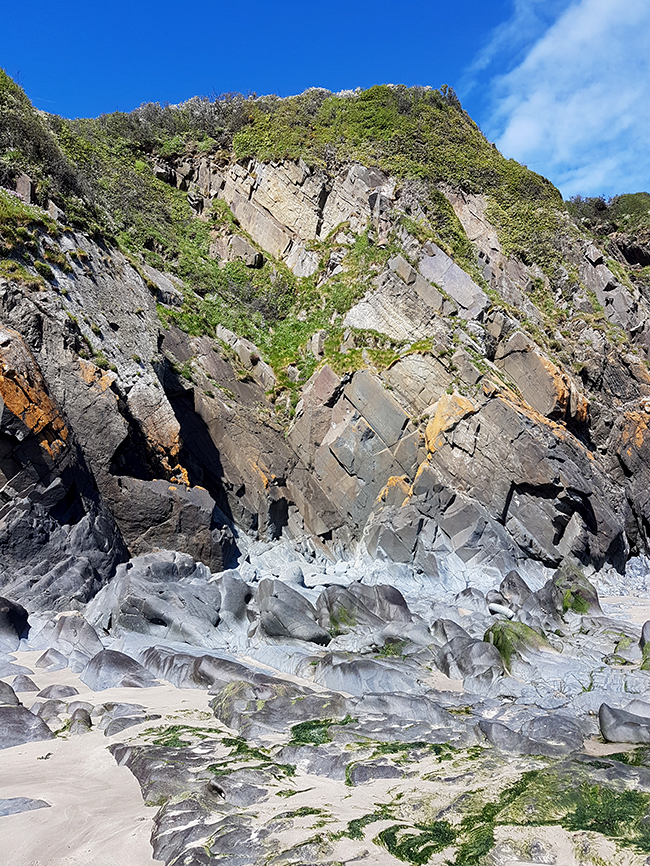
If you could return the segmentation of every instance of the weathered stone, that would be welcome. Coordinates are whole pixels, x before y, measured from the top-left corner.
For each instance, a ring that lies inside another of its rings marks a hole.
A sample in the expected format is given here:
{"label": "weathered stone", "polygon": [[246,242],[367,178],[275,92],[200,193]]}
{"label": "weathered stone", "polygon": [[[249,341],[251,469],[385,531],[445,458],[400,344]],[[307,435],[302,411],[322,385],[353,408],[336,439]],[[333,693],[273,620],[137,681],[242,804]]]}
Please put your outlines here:
{"label": "weathered stone", "polygon": [[0,680],[0,706],[18,706],[20,702],[13,688],[9,685]]}
{"label": "weathered stone", "polygon": [[100,592],[86,610],[86,616],[98,628],[118,635],[125,632],[135,632],[156,638],[181,641],[198,646],[213,646],[218,642],[216,629],[218,625],[221,595],[217,584],[212,582],[209,569],[186,554],[169,551],[161,551],[138,557],[119,567],[112,582]]}
{"label": "weathered stone", "polygon": [[0,750],[29,742],[51,739],[53,734],[42,719],[34,715],[23,706],[0,706]]}
{"label": "weathered stone", "polygon": [[322,644],[330,643],[330,634],[318,625],[316,610],[308,601],[295,590],[280,581],[265,579],[259,583],[257,598],[260,611],[260,623],[265,633],[270,636],[290,638]]}
{"label": "weathered stone", "polygon": [[567,415],[570,405],[571,386],[568,377],[560,372],[556,366],[536,350],[532,342],[521,331],[517,331],[506,342],[499,345],[494,362],[519,389],[524,399],[530,406],[541,414],[550,418],[561,419]]}
{"label": "weathered stone", "polygon": [[144,688],[156,685],[156,681],[152,674],[136,661],[123,653],[112,650],[103,650],[93,658],[82,672],[79,679],[93,691],[100,691],[114,687]]}
{"label": "weathered stone", "polygon": [[650,743],[650,718],[646,716],[640,716],[624,710],[617,709],[603,703],[599,710],[599,723],[602,736],[609,742],[633,743],[638,744]]}
{"label": "weathered stone", "polygon": [[424,246],[425,254],[421,259],[419,265],[420,273],[428,280],[438,285],[459,304],[460,315],[466,318],[477,318],[489,305],[489,300],[481,288],[435,244],[429,242]]}
{"label": "weathered stone", "polygon": [[61,670],[69,666],[67,657],[57,650],[52,648],[47,650],[36,660],[35,665],[37,668],[41,668],[47,671],[54,671]]}
{"label": "weathered stone", "polygon": [[37,697],[41,698],[54,699],[59,700],[79,694],[78,690],[74,687],[69,685],[54,684],[47,687],[38,693]]}
{"label": "weathered stone", "polygon": [[11,652],[18,648],[21,638],[27,637],[29,629],[27,612],[24,607],[5,598],[0,597],[0,651]]}
{"label": "weathered stone", "polygon": [[38,692],[39,688],[27,675],[19,675],[14,678],[12,686],[15,692]]}
{"label": "weathered stone", "polygon": [[51,804],[39,799],[33,799],[21,797],[9,798],[0,799],[0,817],[11,815],[43,808],[49,808]]}
{"label": "weathered stone", "polygon": [[390,394],[386,392],[376,378],[366,371],[357,372],[345,389],[345,396],[360,413],[388,447],[394,446],[400,437],[408,421],[408,417]]}

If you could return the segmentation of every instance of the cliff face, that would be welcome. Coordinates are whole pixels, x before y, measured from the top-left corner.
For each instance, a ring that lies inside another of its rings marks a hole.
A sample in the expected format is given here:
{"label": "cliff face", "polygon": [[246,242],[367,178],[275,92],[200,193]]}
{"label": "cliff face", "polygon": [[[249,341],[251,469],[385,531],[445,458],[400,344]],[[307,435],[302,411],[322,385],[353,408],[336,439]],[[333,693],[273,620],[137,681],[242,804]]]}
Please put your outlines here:
{"label": "cliff face", "polygon": [[[288,100],[231,97],[73,122],[35,112],[22,92],[0,72],[0,751],[7,755],[0,815],[50,806],[47,820],[8,836],[19,862],[41,862],[43,849],[67,860],[145,862],[133,847],[136,836],[165,864],[372,863],[622,863],[639,866],[650,850],[648,651],[647,559],[650,525],[650,382],[646,196],[565,204],[549,182],[503,157],[484,138],[450,91],[383,87],[338,96],[315,90]],[[139,800],[128,806],[123,774],[109,775],[103,742],[158,809],[147,830]],[[53,759],[34,777],[32,743],[47,740]]]}
{"label": "cliff face", "polygon": [[[52,527],[30,543],[42,551],[62,532],[64,549],[88,558],[88,576],[62,595],[81,602],[111,574],[118,560],[162,547],[185,551],[218,571],[253,537],[289,539],[301,549],[347,558],[363,555],[411,564],[427,577],[462,584],[473,575],[557,566],[567,559],[623,571],[627,557],[648,547],[647,456],[650,381],[646,359],[650,307],[638,285],[581,231],[542,183],[537,201],[507,202],[501,187],[417,178],[411,170],[390,173],[388,157],[364,164],[338,153],[329,163],[304,147],[306,160],[240,154],[255,148],[254,123],[232,152],[169,154],[159,147],[135,168],[155,192],[181,210],[184,236],[202,238],[193,254],[196,283],[181,251],[173,258],[162,239],[146,241],[140,254],[88,230],[69,228],[67,214],[50,199],[48,213],[25,200],[40,194],[23,176],[17,178],[23,201],[1,190],[3,255],[0,297],[2,324],[3,543],[0,548],[5,585],[17,563],[37,580],[49,580],[47,568],[16,548],[14,522],[36,512]],[[30,592],[13,592],[33,604]]]}

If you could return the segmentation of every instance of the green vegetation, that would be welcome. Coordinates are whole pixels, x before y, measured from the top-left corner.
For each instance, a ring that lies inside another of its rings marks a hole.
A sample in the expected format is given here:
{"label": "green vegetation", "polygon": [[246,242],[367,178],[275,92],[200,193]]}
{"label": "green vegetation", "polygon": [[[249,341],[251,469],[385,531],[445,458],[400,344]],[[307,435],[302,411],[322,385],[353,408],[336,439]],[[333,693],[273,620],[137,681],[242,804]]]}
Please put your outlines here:
{"label": "green vegetation", "polygon": [[520,655],[528,650],[538,651],[543,648],[550,648],[544,636],[522,622],[504,620],[495,623],[485,633],[484,640],[496,646],[502,658],[506,670],[511,670],[513,656]]}
{"label": "green vegetation", "polygon": [[141,734],[144,738],[148,739],[155,745],[163,746],[171,748],[180,748],[189,746],[196,740],[201,741],[207,739],[223,736],[223,729],[211,727],[201,727],[184,724],[167,725],[147,729]]}
{"label": "green vegetation", "polygon": [[300,157],[313,166],[330,166],[352,160],[379,167],[401,179],[416,179],[429,184],[432,191],[427,215],[438,238],[462,261],[468,257],[475,266],[473,252],[463,246],[468,244],[433,183],[490,195],[490,211],[505,249],[528,263],[535,261],[550,272],[559,261],[558,232],[566,226],[564,206],[558,191],[545,179],[512,160],[505,160],[462,109],[454,91],[446,87],[439,90],[380,85],[350,96],[338,96],[312,90],[291,99],[261,98],[251,105],[251,122],[234,136],[233,145],[237,157],[254,156],[262,160]]}
{"label": "green vegetation", "polygon": [[442,850],[454,842],[456,838],[456,832],[448,821],[437,821],[427,825],[416,824],[412,826],[396,824],[382,830],[373,841],[384,848],[398,859],[417,866],[427,863],[432,855]]}
{"label": "green vegetation", "polygon": [[257,763],[247,769],[267,770],[278,778],[290,778],[296,775],[296,767],[292,764],[274,762],[271,757],[268,749],[251,747],[244,738],[222,737],[222,744],[230,750],[229,754],[218,763],[209,765],[206,769],[215,776],[228,775],[238,768],[239,764],[257,761]]}
{"label": "green vegetation", "polygon": [[291,737],[288,744],[290,746],[315,745],[322,745],[332,740],[329,728],[333,725],[347,725],[357,720],[348,715],[343,720],[326,719],[317,719],[303,722],[291,727]]}
{"label": "green vegetation", "polygon": [[402,640],[389,639],[386,642],[377,653],[378,657],[387,658],[398,658],[402,659],[404,656],[404,650],[408,641]]}
{"label": "green vegetation", "polygon": [[585,198],[578,196],[571,198],[567,205],[569,213],[582,225],[593,230],[598,234],[609,233],[615,231],[634,231],[639,229],[650,227],[650,192],[639,192],[631,194],[625,194],[606,199],[602,196]]}

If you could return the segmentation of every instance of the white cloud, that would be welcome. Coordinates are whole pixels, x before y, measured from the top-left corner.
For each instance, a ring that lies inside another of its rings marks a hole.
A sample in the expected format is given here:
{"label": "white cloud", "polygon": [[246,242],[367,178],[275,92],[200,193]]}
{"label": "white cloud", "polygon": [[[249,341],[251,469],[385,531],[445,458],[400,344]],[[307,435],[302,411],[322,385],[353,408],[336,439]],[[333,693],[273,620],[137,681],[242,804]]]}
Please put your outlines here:
{"label": "white cloud", "polygon": [[[483,126],[505,155],[526,163],[532,169],[551,178],[565,195],[631,192],[650,188],[650,5],[647,0],[578,0],[563,12],[527,50],[524,57],[510,72],[493,79],[493,113]],[[497,31],[486,50],[504,51],[507,47]]]}

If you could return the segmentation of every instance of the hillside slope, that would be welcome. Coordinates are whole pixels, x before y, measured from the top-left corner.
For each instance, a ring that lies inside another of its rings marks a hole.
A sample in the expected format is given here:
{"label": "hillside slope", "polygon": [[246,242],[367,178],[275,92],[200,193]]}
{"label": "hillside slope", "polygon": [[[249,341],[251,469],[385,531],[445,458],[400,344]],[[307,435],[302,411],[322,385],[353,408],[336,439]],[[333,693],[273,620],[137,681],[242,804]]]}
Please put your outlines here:
{"label": "hillside slope", "polygon": [[[649,304],[629,268],[600,249],[571,218],[550,182],[500,155],[465,114],[452,91],[382,87],[338,96],[314,89],[294,98],[195,100],[178,107],[144,106],[131,114],[71,122],[34,111],[15,83],[2,78],[3,183],[22,191],[22,198],[0,190],[6,408],[21,364],[31,364],[71,435],[36,476],[24,442],[42,442],[40,423],[28,407],[21,412],[22,434],[5,411],[5,524],[24,519],[25,507],[52,516],[52,485],[69,501],[80,496],[66,477],[66,461],[83,468],[96,491],[57,518],[43,549],[82,519],[112,523],[87,545],[139,554],[160,545],[186,551],[215,568],[231,560],[249,537],[287,537],[311,552],[354,558],[358,553],[412,564],[425,575],[463,582],[468,574],[554,567],[568,558],[589,567],[623,569],[630,554],[647,550],[646,438],[650,385],[646,355]],[[5,574],[23,557],[27,572],[50,585],[52,554],[41,562],[3,546]],[[82,585],[99,585],[115,565],[111,562]]]}
{"label": "hillside slope", "polygon": [[492,866],[539,863],[642,866],[650,852],[649,568],[650,466],[649,313],[646,196],[565,203],[551,183],[498,153],[463,110],[452,90],[384,86],[336,95],[318,89],[287,99],[232,96],[73,121],[37,112],[16,84],[0,74],[0,818],[14,863],[102,863],[266,866],[270,863]]}

